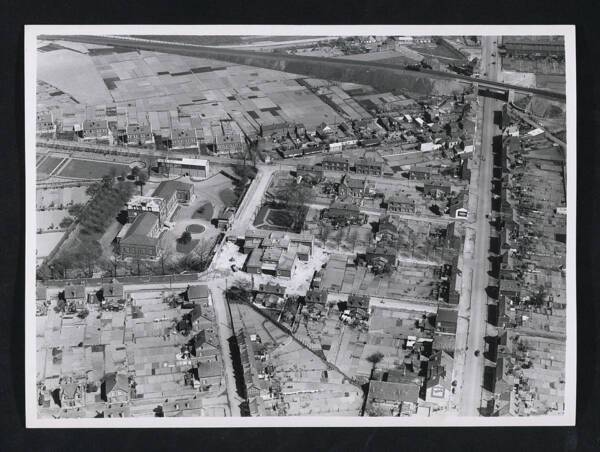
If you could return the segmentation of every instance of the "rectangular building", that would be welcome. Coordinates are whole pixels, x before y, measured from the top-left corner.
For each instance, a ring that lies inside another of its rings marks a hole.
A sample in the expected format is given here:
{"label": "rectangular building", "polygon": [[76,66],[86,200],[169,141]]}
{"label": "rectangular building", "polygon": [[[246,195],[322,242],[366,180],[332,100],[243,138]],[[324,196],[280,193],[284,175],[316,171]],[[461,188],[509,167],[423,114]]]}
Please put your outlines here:
{"label": "rectangular building", "polygon": [[157,257],[159,251],[158,246],[158,238],[160,231],[160,222],[157,214],[149,212],[140,213],[128,229],[126,234],[119,242],[119,250],[122,257],[125,258],[151,259]]}
{"label": "rectangular building", "polygon": [[172,158],[170,159],[159,159],[157,163],[159,173],[174,175],[180,175],[203,179],[208,178],[210,173],[209,168],[209,160],[186,158],[176,159]]}

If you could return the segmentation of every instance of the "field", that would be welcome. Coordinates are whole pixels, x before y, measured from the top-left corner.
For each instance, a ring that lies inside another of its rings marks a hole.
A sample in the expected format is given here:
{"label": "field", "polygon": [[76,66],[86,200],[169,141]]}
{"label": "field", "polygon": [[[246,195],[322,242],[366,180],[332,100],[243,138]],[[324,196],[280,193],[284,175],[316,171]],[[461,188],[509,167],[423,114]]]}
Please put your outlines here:
{"label": "field", "polygon": [[192,219],[203,219],[209,221],[212,219],[214,211],[212,204],[208,202],[199,207],[192,215]]}
{"label": "field", "polygon": [[276,209],[266,205],[259,210],[254,222],[254,226],[263,229],[281,230],[290,231],[293,229],[294,223],[294,219],[291,213],[284,209]]}
{"label": "field", "polygon": [[82,179],[99,179],[103,176],[109,174],[112,168],[116,169],[116,174],[119,175],[122,173],[129,173],[130,171],[129,165],[120,163],[114,163],[99,161],[87,160],[71,159],[63,168],[57,176]]}
{"label": "field", "polygon": [[177,252],[184,254],[188,254],[198,245],[199,241],[200,240],[192,240],[186,244],[184,244],[177,242],[176,247]]}
{"label": "field", "polygon": [[36,213],[36,229],[44,231],[48,230],[59,229],[59,225],[63,218],[67,217],[72,218],[68,213],[67,209],[56,209],[54,210],[47,210],[43,211],[39,210]]}
{"label": "field", "polygon": [[47,232],[49,233],[37,234],[36,237],[36,255],[38,260],[39,260],[47,256],[57,244],[63,236],[64,232]]}
{"label": "field", "polygon": [[80,187],[74,187],[46,189],[36,189],[36,209],[47,209],[55,207],[66,206],[73,204],[84,204],[90,198],[85,192],[87,187],[85,185]]}
{"label": "field", "polygon": [[91,105],[111,103],[113,99],[97,70],[92,59],[87,55],[68,50],[63,49],[49,52],[38,52],[37,64],[38,78],[69,94],[82,104],[87,104]]}
{"label": "field", "polygon": [[237,202],[238,198],[231,188],[225,188],[219,192],[219,197],[222,203],[227,206],[235,206]]}
{"label": "field", "polygon": [[48,156],[41,158],[36,170],[39,179],[47,176],[52,173],[63,160],[62,158]]}

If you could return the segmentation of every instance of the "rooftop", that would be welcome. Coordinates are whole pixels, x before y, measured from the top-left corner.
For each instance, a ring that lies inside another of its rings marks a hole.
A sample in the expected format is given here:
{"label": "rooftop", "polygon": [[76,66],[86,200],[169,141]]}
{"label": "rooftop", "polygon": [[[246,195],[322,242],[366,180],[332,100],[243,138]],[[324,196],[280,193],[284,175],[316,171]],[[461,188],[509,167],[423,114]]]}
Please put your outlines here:
{"label": "rooftop", "polygon": [[369,391],[368,398],[388,401],[417,403],[419,394],[419,385],[412,383],[401,383],[377,381],[371,381],[369,384]]}
{"label": "rooftop", "polygon": [[193,189],[193,185],[179,181],[162,181],[158,186],[153,193],[153,197],[161,198],[165,200],[170,200],[175,192],[179,191],[190,191]]}
{"label": "rooftop", "polygon": [[127,231],[127,233],[121,241],[122,244],[145,245],[151,245],[155,246],[158,242],[158,239],[150,236],[150,232],[154,229],[159,220],[156,214],[149,212],[143,212],[137,216]]}

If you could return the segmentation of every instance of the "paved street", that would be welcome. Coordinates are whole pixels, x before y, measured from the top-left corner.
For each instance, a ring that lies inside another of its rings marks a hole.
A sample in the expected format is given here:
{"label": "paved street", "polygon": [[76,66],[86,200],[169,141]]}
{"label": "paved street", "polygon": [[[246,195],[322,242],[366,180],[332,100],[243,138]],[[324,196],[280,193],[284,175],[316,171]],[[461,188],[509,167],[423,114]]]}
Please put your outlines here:
{"label": "paved street", "polygon": [[225,283],[222,279],[208,282],[211,293],[218,330],[223,362],[224,363],[226,380],[227,394],[230,408],[233,416],[241,416],[240,407],[242,400],[236,393],[236,386],[233,367],[228,340],[233,335],[226,302],[224,295]]}
{"label": "paved street", "polygon": [[257,175],[252,182],[243,200],[236,213],[234,223],[229,235],[238,236],[243,236],[248,228],[250,228],[257,211],[260,207],[263,196],[270,183],[273,173],[280,170],[280,165],[275,165],[271,166],[259,166]]}
{"label": "paved street", "polygon": [[[489,219],[485,217],[491,210],[491,183],[493,166],[492,141],[494,136],[501,132],[494,123],[494,111],[500,108],[500,102],[489,98],[481,98],[483,103],[483,115],[481,125],[481,139],[480,150],[476,157],[478,165],[476,184],[471,186],[471,196],[476,195],[476,216],[472,224],[475,234],[475,244],[472,254],[468,248],[465,254],[463,274],[472,275],[470,291],[470,297],[463,297],[463,300],[469,302],[467,306],[461,306],[460,313],[469,317],[463,366],[459,409],[460,415],[479,416],[483,378],[486,323],[487,311],[487,296],[485,289],[488,284],[488,271],[490,267],[488,256],[490,233]],[[499,61],[497,57],[497,47],[493,42],[498,38],[490,36],[482,38],[482,71],[487,72],[487,78],[497,80]],[[479,358],[475,356],[475,350],[480,350]]]}

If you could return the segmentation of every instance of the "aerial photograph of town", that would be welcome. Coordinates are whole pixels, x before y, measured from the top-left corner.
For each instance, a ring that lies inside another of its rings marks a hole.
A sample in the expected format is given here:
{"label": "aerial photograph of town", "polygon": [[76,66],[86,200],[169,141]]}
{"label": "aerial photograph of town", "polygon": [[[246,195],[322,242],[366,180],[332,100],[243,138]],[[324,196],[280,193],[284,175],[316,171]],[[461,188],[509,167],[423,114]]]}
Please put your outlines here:
{"label": "aerial photograph of town", "polygon": [[565,37],[561,35],[225,35],[133,34],[37,34],[35,41],[35,205],[35,303],[30,335],[35,335],[36,419],[211,417],[216,418],[317,416],[326,417],[493,418],[563,416],[566,410],[568,305],[567,294],[567,106]]}

